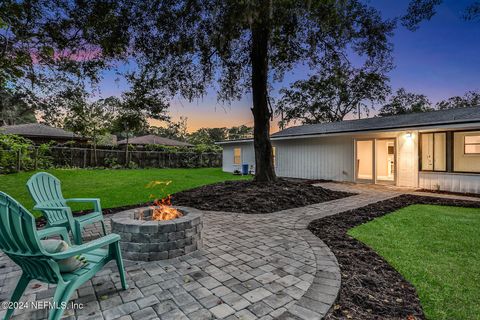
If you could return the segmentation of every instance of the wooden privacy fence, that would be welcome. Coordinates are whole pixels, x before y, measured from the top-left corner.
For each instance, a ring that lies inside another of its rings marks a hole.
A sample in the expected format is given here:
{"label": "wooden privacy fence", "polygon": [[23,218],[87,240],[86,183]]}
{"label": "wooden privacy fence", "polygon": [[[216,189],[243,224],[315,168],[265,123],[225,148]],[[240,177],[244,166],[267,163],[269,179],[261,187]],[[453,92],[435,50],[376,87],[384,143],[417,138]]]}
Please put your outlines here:
{"label": "wooden privacy fence", "polygon": [[[222,155],[217,153],[174,152],[176,153],[153,151],[134,151],[132,150],[128,152],[128,163],[141,168],[173,168],[206,167],[221,167]],[[91,167],[110,167],[120,165],[124,166],[126,163],[125,155],[125,150],[115,150],[97,149],[95,158],[95,153],[93,149],[77,148],[66,148],[56,147],[51,149],[52,155],[55,165],[63,166],[82,167],[80,168]]]}
{"label": "wooden privacy fence", "polygon": [[90,148],[60,147],[51,147],[46,154],[44,152],[40,157],[37,147],[28,151],[28,156],[17,151],[2,150],[3,154],[7,155],[11,158],[9,169],[0,167],[0,172],[14,172],[40,169],[44,169],[49,166],[58,167],[76,167],[81,168],[98,167],[119,168],[124,167],[128,163],[129,167],[150,168],[189,168],[212,167],[222,167],[222,153],[173,152],[149,151],[143,150],[139,151],[129,150],[128,155],[128,161],[126,161],[126,155],[125,150],[117,150],[97,149],[96,156],[94,150]]}

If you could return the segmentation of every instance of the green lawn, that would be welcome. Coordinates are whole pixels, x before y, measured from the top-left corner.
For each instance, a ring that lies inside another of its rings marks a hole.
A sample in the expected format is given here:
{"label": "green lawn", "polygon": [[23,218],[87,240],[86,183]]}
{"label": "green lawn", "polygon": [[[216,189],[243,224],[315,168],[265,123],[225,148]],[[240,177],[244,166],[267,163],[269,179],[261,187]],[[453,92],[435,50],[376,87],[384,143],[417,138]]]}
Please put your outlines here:
{"label": "green lawn", "polygon": [[[148,202],[151,194],[159,198],[183,190],[227,180],[242,179],[247,177],[236,176],[230,173],[225,173],[219,168],[202,168],[198,169],[145,169],[115,170],[83,169],[65,169],[47,170],[62,181],[62,188],[65,197],[99,197],[103,208],[109,208],[132,204],[138,204]],[[14,197],[30,210],[34,206],[26,188],[26,182],[34,172],[25,172],[16,174],[0,175],[0,191],[4,191]],[[171,182],[169,185],[159,184],[152,187],[147,187],[152,181]]]}
{"label": "green lawn", "polygon": [[429,205],[412,205],[350,230],[349,234],[372,248],[385,259],[410,282],[415,286],[428,319],[480,319],[480,209],[461,208]]}

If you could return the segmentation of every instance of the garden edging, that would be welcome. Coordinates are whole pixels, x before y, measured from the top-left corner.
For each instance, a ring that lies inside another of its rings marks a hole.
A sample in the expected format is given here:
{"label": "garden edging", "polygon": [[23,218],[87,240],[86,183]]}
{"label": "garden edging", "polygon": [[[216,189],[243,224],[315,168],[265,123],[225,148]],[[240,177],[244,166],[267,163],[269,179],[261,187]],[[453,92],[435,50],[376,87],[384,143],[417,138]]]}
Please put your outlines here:
{"label": "garden edging", "polygon": [[329,312],[337,298],[341,285],[341,274],[337,259],[331,250],[323,241],[308,230],[308,226],[312,221],[361,207],[397,196],[401,193],[393,192],[386,193],[382,192],[371,193],[367,191],[348,197],[319,204],[276,212],[274,215],[286,214],[299,217],[294,223],[293,228],[299,236],[307,242],[314,253],[316,262],[316,274],[310,286],[302,297],[284,313],[278,319],[321,319]]}

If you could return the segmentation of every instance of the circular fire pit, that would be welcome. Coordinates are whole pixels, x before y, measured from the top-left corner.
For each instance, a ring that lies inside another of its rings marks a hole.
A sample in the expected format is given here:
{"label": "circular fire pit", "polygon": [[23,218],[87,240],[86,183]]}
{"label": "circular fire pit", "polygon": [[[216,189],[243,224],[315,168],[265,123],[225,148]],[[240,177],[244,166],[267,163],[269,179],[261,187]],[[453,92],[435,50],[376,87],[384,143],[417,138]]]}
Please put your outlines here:
{"label": "circular fire pit", "polygon": [[202,234],[203,222],[203,213],[196,209],[184,207],[174,207],[184,215],[176,219],[157,221],[151,219],[154,209],[149,207],[144,207],[120,212],[114,215],[111,219],[112,232],[119,234],[121,238],[120,242],[123,258],[130,260],[150,261],[168,259],[174,258],[195,251],[203,246]]}

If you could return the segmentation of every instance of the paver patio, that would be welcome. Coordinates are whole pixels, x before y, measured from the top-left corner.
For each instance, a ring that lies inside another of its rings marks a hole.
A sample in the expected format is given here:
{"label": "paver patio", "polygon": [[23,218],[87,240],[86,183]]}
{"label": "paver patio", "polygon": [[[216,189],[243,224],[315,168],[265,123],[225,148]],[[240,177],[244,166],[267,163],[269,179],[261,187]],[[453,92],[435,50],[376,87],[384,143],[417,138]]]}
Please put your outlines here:
{"label": "paver patio", "polygon": [[[321,319],[334,302],[340,286],[340,273],[336,259],[325,244],[306,229],[310,221],[363,206],[393,197],[405,192],[394,188],[372,187],[330,183],[322,185],[333,189],[357,192],[354,196],[323,203],[261,215],[214,212],[204,212],[204,249],[180,258],[155,262],[142,262],[126,261],[127,277],[130,287],[127,291],[121,291],[116,266],[109,265],[75,293],[74,302],[85,304],[83,309],[67,310],[65,314],[68,319],[215,319]],[[0,300],[8,300],[21,272],[3,253],[0,257]],[[54,287],[32,282],[23,298],[24,301],[38,301],[52,298]],[[16,310],[14,319],[44,319],[48,312],[44,310]],[[86,237],[98,237],[99,225],[85,230]]]}

